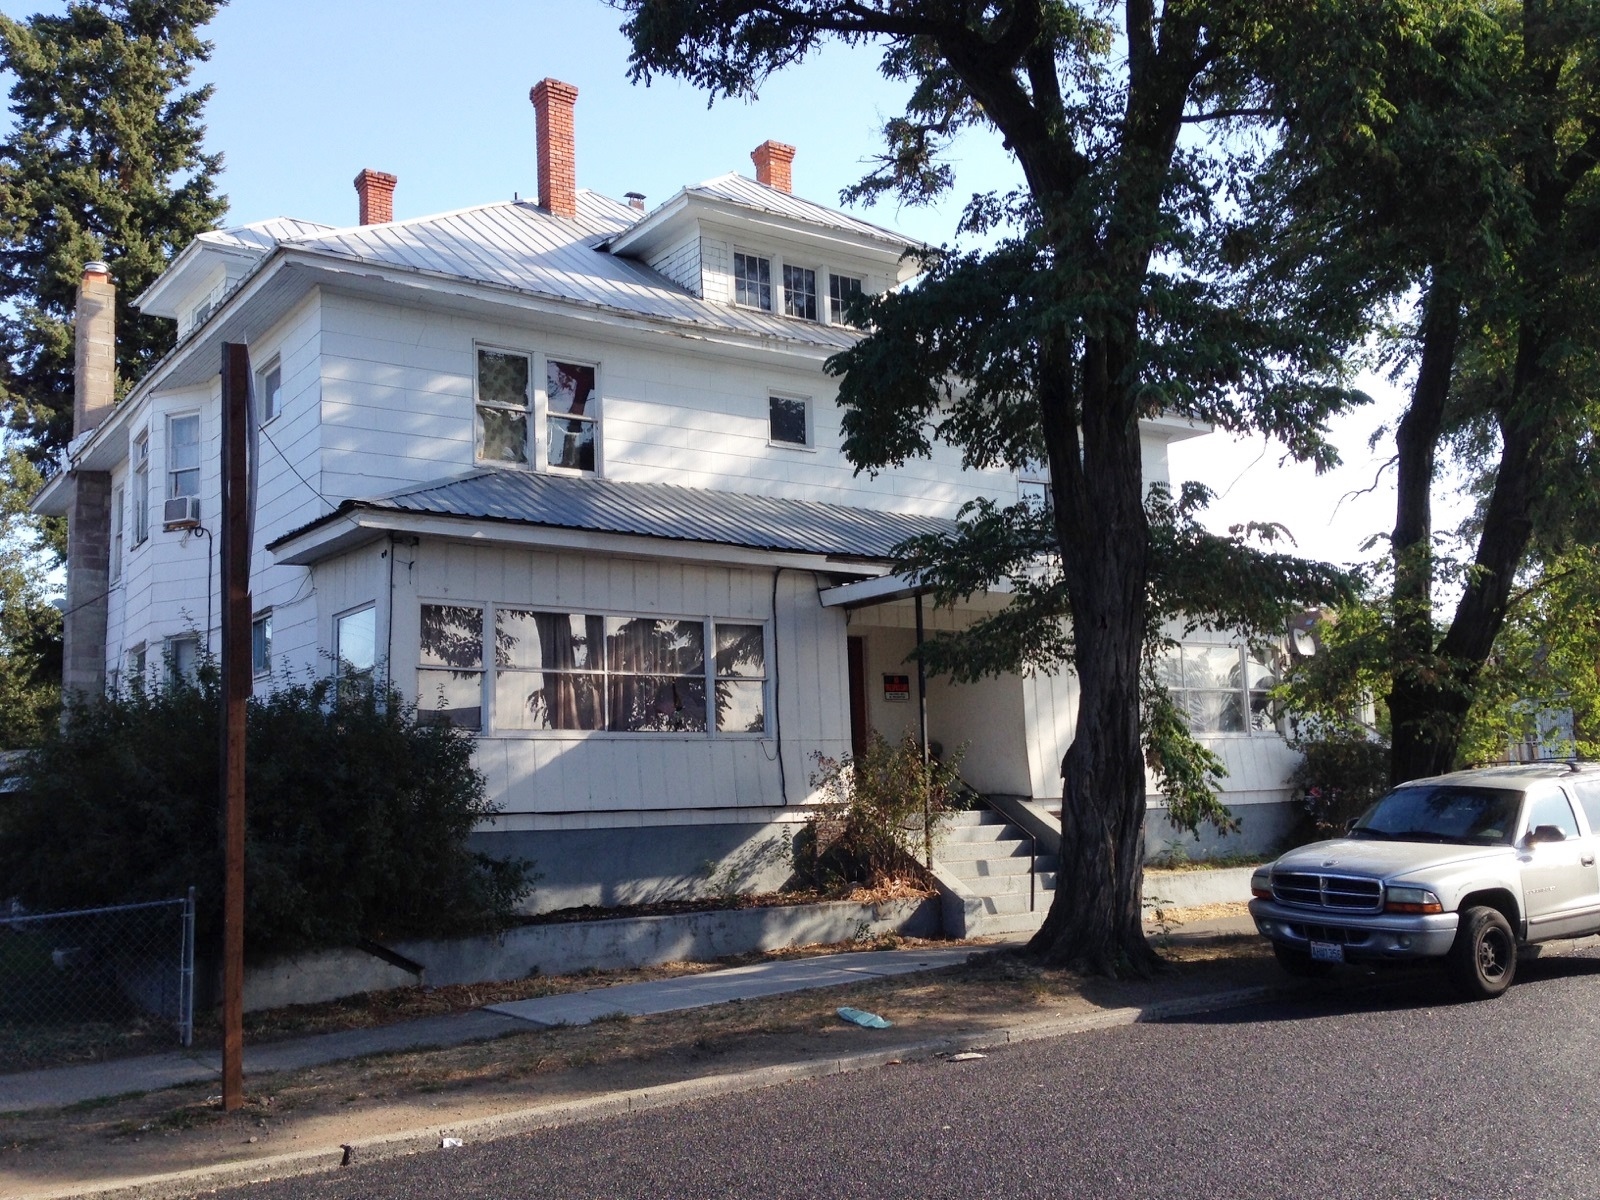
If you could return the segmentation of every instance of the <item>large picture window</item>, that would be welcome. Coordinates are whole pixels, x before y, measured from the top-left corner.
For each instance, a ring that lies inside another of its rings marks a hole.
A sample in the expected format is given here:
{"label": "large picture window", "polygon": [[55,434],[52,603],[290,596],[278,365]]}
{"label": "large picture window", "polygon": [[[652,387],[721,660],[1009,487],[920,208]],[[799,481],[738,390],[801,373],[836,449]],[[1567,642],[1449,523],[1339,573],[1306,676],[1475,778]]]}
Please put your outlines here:
{"label": "large picture window", "polygon": [[[482,607],[423,604],[418,688],[420,717],[480,728],[486,630],[492,629],[491,722],[496,732],[573,731],[649,734],[762,734],[767,724],[764,625],[638,615],[605,615],[539,610],[509,606]],[[715,639],[715,659],[707,659],[708,633]]]}
{"label": "large picture window", "polygon": [[596,370],[593,366],[549,360],[547,364],[547,419],[549,440],[548,465],[590,472],[596,471],[596,447],[598,427],[598,399],[596,395]]}
{"label": "large picture window", "polygon": [[1187,644],[1167,650],[1158,662],[1158,677],[1180,710],[1187,714],[1191,731],[1198,734],[1263,732],[1275,729],[1277,721],[1270,702],[1270,690],[1277,685],[1277,670],[1270,651],[1228,646]]}
{"label": "large picture window", "polygon": [[476,456],[480,461],[524,464],[528,462],[528,418],[530,387],[530,361],[528,355],[479,347],[477,351],[476,389]]}

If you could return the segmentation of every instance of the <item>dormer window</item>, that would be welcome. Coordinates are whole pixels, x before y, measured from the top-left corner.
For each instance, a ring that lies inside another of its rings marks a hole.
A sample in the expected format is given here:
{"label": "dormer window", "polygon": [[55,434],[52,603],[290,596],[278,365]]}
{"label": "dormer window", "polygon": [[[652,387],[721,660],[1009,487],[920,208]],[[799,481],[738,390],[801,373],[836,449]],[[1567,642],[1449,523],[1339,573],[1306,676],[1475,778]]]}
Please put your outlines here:
{"label": "dormer window", "polygon": [[848,301],[862,292],[864,283],[861,278],[829,274],[829,321],[834,324],[847,324],[845,311]]}
{"label": "dormer window", "polygon": [[772,282],[771,259],[736,251],[734,255],[735,302],[741,306],[772,311]]}
{"label": "dormer window", "polygon": [[813,321],[817,320],[816,274],[814,270],[787,265],[783,267],[785,315]]}

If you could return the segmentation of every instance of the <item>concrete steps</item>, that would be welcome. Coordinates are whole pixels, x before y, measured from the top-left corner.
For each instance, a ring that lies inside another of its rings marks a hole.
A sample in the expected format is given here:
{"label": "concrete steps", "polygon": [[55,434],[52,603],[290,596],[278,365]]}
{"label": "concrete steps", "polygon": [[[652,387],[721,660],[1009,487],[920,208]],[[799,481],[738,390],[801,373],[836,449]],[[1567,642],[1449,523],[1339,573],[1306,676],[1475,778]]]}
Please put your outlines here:
{"label": "concrete steps", "polygon": [[1037,846],[1026,833],[990,808],[955,814],[948,822],[934,852],[935,872],[945,896],[946,932],[954,936],[971,937],[1036,931],[1050,906],[1057,878],[1058,863],[1055,855],[1037,853]]}

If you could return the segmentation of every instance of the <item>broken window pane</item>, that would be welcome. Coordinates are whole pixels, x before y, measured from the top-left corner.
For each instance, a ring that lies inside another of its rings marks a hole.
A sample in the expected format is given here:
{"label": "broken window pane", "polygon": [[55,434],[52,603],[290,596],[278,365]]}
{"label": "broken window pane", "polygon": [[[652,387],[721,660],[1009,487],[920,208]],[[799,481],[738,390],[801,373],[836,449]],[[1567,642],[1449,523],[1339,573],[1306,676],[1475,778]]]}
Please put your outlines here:
{"label": "broken window pane", "polygon": [[589,472],[596,470],[595,435],[595,422],[588,420],[550,417],[548,421],[549,451],[549,465]]}
{"label": "broken window pane", "polygon": [[527,420],[525,412],[478,405],[477,456],[480,460],[520,463],[527,463]]}
{"label": "broken window pane", "polygon": [[662,676],[613,674],[609,677],[610,729],[619,732],[704,732],[706,728],[705,675]]}
{"label": "broken window pane", "polygon": [[529,377],[529,358],[525,355],[480,348],[478,352],[478,398],[479,402],[526,409],[527,404]]}
{"label": "broken window pane", "polygon": [[596,458],[595,447],[597,418],[596,373],[594,366],[549,360],[547,364],[547,430],[549,438],[548,460],[551,465],[586,471],[595,471]]}

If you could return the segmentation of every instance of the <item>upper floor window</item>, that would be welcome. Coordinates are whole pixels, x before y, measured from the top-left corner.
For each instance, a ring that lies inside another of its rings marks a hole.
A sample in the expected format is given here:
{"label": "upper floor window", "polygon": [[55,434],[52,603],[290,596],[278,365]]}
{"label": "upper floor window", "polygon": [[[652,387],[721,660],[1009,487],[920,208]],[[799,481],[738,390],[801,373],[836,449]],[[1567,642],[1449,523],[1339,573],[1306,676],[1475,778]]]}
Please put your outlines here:
{"label": "upper floor window", "polygon": [[741,252],[734,252],[735,301],[738,305],[770,311],[772,307],[771,259]]}
{"label": "upper floor window", "polygon": [[1277,718],[1271,709],[1270,691],[1278,683],[1275,656],[1269,651],[1233,646],[1187,644],[1167,650],[1158,661],[1158,677],[1179,709],[1187,714],[1191,730],[1196,733],[1242,733],[1275,730]]}
{"label": "upper floor window", "polygon": [[851,298],[859,295],[863,289],[863,282],[861,278],[829,274],[829,319],[831,323],[838,324],[846,323],[846,307]]}
{"label": "upper floor window", "polygon": [[112,541],[108,566],[110,583],[116,583],[121,575],[124,540],[125,508],[125,493],[123,487],[119,487],[113,492],[112,503]]}
{"label": "upper floor window", "polygon": [[139,434],[133,443],[132,454],[132,491],[134,536],[133,541],[136,546],[146,541],[149,535],[149,435],[147,430]]}
{"label": "upper floor window", "polygon": [[785,264],[783,268],[785,311],[787,315],[813,321],[817,320],[816,274],[814,270]]}
{"label": "upper floor window", "polygon": [[1048,464],[1038,459],[1022,464],[1018,471],[1018,496],[1020,502],[1035,510],[1045,510],[1051,507],[1051,495]]}
{"label": "upper floor window", "polygon": [[479,347],[477,351],[476,390],[476,456],[478,460],[523,464],[528,463],[528,416],[530,393],[530,361],[528,355]]}
{"label": "upper floor window", "polygon": [[200,419],[198,414],[170,417],[168,428],[168,483],[167,498],[198,496],[200,481]]}
{"label": "upper floor window", "polygon": [[259,419],[263,424],[272,420],[281,409],[282,371],[280,362],[274,361],[259,375]]}
{"label": "upper floor window", "polygon": [[547,361],[547,401],[548,463],[552,466],[590,472],[596,471],[598,418],[598,398],[596,394],[596,368],[590,365],[564,363],[552,359]]}

